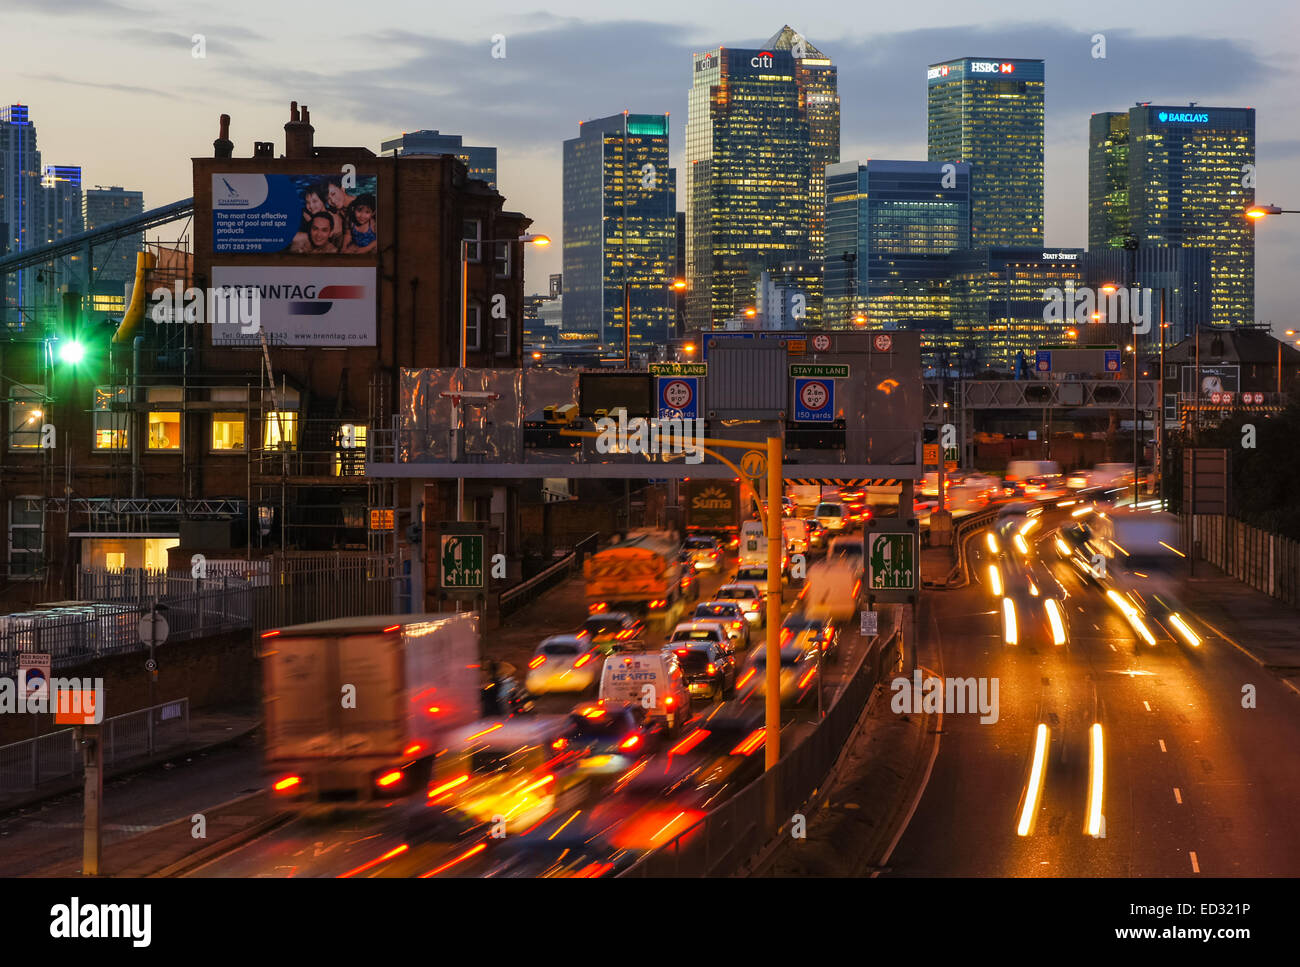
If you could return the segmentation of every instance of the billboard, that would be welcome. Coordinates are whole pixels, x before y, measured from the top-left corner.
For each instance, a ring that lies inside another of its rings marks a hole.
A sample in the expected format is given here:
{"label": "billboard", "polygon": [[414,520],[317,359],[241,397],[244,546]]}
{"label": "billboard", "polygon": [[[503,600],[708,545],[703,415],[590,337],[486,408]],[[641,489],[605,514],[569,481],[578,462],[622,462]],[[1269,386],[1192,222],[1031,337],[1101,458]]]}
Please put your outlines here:
{"label": "billboard", "polygon": [[[1239,364],[1208,364],[1202,363],[1199,368],[1200,384],[1200,399],[1205,400],[1215,393],[1231,393],[1235,398],[1240,389]],[[1196,365],[1184,364],[1182,368],[1182,391],[1185,397],[1196,395],[1194,388],[1197,376]]]}
{"label": "billboard", "polygon": [[376,269],[372,267],[288,267],[212,266],[213,288],[255,289],[259,297],[255,326],[240,325],[238,319],[226,324],[213,324],[213,345],[260,345],[261,333],[265,333],[268,344],[282,346],[374,346],[376,342]]}
{"label": "billboard", "polygon": [[686,482],[687,517],[686,522],[688,528],[715,529],[726,529],[737,528],[739,521],[739,483],[733,480],[711,480],[691,479]]}
{"label": "billboard", "polygon": [[212,175],[213,253],[288,253],[313,255],[372,254],[377,249],[376,175],[351,176],[345,188],[342,175],[219,173]]}

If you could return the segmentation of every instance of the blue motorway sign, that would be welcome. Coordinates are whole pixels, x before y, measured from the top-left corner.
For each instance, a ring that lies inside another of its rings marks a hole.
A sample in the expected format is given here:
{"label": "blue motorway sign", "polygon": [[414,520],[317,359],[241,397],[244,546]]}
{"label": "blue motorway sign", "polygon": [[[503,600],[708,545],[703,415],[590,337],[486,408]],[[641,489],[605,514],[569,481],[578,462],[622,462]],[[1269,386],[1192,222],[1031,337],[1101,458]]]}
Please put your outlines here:
{"label": "blue motorway sign", "polygon": [[699,403],[699,377],[673,376],[671,377],[657,377],[658,415],[660,419],[698,419]]}
{"label": "blue motorway sign", "polygon": [[1040,373],[1047,373],[1051,372],[1052,366],[1052,358],[1050,350],[1037,350],[1035,361],[1035,372]]}
{"label": "blue motorway sign", "polygon": [[834,380],[829,378],[795,378],[794,383],[795,402],[794,407],[796,422],[833,422],[835,413],[834,392]]}
{"label": "blue motorway sign", "polygon": [[1105,371],[1109,373],[1112,372],[1116,373],[1120,372],[1121,366],[1121,354],[1119,350],[1105,350]]}

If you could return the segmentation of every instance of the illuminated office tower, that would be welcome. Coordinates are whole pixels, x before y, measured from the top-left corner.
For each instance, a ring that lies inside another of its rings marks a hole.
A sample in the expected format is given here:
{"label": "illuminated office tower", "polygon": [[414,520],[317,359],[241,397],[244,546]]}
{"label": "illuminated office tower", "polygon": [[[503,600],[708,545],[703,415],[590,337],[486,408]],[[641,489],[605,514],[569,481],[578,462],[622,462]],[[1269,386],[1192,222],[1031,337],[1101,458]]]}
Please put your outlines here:
{"label": "illuminated office tower", "polygon": [[975,58],[961,58],[928,67],[928,160],[934,162],[965,162],[971,165],[972,246],[1042,246],[1044,235],[1044,69],[1042,60]]}
{"label": "illuminated office tower", "polygon": [[828,56],[814,46],[798,32],[787,25],[767,42],[766,47],[772,50],[789,50],[794,58],[796,80],[809,128],[810,156],[811,166],[809,187],[810,207],[809,237],[810,259],[820,261],[824,254],[825,199],[825,168],[840,161],[840,99],[838,93],[837,70]]}
{"label": "illuminated office tower", "polygon": [[1131,230],[1142,247],[1177,244],[1210,250],[1210,317],[1213,325],[1249,325],[1254,323],[1254,224],[1242,215],[1255,201],[1254,188],[1242,186],[1255,162],[1255,110],[1248,108],[1220,108],[1195,106],[1156,106],[1143,104],[1128,110],[1130,131],[1128,193]]}
{"label": "illuminated office tower", "polygon": [[1104,248],[1123,248],[1125,238],[1130,232],[1129,205],[1129,116],[1127,112],[1104,112],[1092,114],[1089,122],[1088,245],[1090,251],[1098,251]]}
{"label": "illuminated office tower", "polygon": [[[625,113],[581,123],[579,136],[564,142],[563,169],[563,274],[564,333],[587,334],[611,355],[646,355],[653,361],[674,327],[674,273],[676,262],[676,171],[669,166],[669,115]],[[632,330],[624,332],[625,296],[630,303]]]}
{"label": "illuminated office tower", "polygon": [[[857,319],[870,328],[917,329],[935,335],[949,329],[950,305],[948,278],[951,271],[950,253],[970,247],[971,219],[971,173],[968,164],[954,163],[953,171],[945,171],[943,162],[871,160],[863,164],[851,161],[827,168],[827,238],[824,292],[824,325],[830,328],[851,327]],[[923,352],[928,352],[935,337],[923,338]]]}
{"label": "illuminated office tower", "polygon": [[693,84],[689,92],[685,158],[688,297],[687,319],[689,328],[720,328],[752,306],[761,271],[778,269],[785,263],[807,261],[809,254],[811,151],[807,116],[802,106],[794,58],[789,50],[718,48],[693,56]]}
{"label": "illuminated office tower", "polygon": [[401,137],[381,142],[381,154],[385,157],[398,157],[412,155],[430,155],[453,154],[467,166],[470,178],[484,181],[492,188],[497,188],[497,151],[495,147],[463,145],[463,137],[459,135],[442,134],[437,130],[420,130],[404,133]]}
{"label": "illuminated office tower", "polygon": [[[38,150],[36,129],[25,105],[0,106],[0,254],[12,254],[44,244],[46,232],[41,182],[42,174],[41,156]],[[21,269],[5,275],[0,293],[0,321],[16,326],[30,324],[33,320],[32,312],[39,297],[36,280],[39,272],[29,269]]]}

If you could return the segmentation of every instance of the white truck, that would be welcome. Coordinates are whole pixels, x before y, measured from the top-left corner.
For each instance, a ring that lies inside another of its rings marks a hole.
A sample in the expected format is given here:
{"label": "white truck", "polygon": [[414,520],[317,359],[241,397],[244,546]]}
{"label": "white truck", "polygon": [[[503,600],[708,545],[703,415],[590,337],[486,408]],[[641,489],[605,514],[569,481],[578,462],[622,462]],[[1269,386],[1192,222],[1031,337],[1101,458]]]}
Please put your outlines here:
{"label": "white truck", "polygon": [[859,566],[840,558],[821,561],[809,569],[803,601],[803,612],[810,618],[830,619],[841,622],[851,619],[857,611],[859,593],[863,584]]}
{"label": "white truck", "polygon": [[314,804],[375,805],[425,789],[442,739],[452,730],[480,717],[479,619],[472,613],[374,616],[333,620],[276,629],[262,635],[266,743],[265,760],[275,799],[288,808],[303,808]]}

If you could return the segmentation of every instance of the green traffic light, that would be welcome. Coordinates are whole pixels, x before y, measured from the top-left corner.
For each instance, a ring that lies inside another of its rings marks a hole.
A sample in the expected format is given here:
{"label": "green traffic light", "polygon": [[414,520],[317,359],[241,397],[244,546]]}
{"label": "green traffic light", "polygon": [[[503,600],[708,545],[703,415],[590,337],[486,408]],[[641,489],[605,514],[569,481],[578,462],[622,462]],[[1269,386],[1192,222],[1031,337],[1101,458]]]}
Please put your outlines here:
{"label": "green traffic light", "polygon": [[84,359],[85,353],[85,347],[76,340],[68,340],[66,341],[61,341],[58,350],[58,354],[59,358],[62,362],[74,365],[79,363]]}

